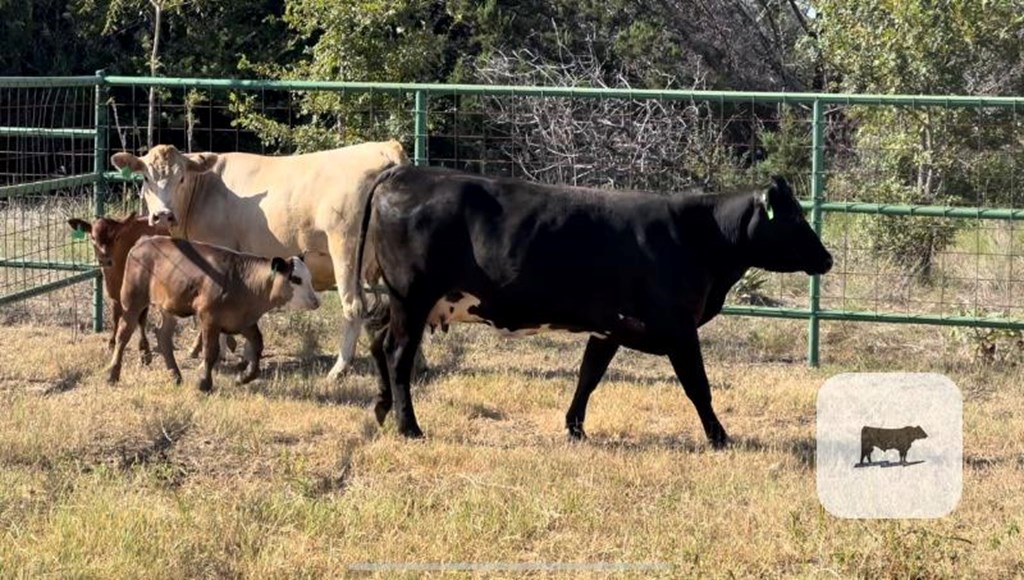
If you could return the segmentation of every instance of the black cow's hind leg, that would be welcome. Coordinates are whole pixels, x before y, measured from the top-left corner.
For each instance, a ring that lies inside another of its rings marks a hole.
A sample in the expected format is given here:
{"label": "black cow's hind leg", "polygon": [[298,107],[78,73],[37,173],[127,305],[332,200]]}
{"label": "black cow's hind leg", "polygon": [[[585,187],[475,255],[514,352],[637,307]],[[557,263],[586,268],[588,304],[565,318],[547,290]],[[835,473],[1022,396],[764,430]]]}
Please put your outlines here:
{"label": "black cow's hind leg", "polygon": [[694,326],[690,326],[679,333],[675,348],[669,355],[673,368],[687,395],[695,407],[703,426],[706,436],[713,447],[722,449],[728,442],[728,438],[712,407],[712,396],[703,361],[697,331]]}
{"label": "black cow's hind leg", "polygon": [[382,426],[393,405],[392,389],[389,375],[387,357],[384,347],[389,328],[385,327],[378,332],[371,344],[370,351],[378,370],[378,383],[379,389],[374,401],[374,411],[377,422]]}
{"label": "black cow's hind leg", "polygon": [[410,389],[411,374],[416,354],[421,342],[428,309],[411,308],[406,304],[393,302],[389,330],[384,346],[392,391],[393,403],[399,432],[406,437],[419,438],[424,436],[417,422],[412,403]]}
{"label": "black cow's hind leg", "polygon": [[604,375],[611,361],[619,348],[618,344],[612,341],[596,337],[591,337],[587,344],[579,372],[577,387],[566,415],[566,425],[570,438],[578,440],[586,439],[586,435],[583,426],[589,398]]}

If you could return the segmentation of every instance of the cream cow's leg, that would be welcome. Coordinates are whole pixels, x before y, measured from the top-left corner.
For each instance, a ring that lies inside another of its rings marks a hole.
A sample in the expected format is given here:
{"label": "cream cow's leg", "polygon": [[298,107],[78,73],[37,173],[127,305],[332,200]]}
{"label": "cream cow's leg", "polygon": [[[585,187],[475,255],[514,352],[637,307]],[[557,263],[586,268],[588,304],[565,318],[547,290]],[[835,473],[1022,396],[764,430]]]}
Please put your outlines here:
{"label": "cream cow's leg", "polygon": [[347,369],[354,358],[356,344],[363,324],[363,305],[358,297],[355,284],[360,283],[360,277],[355,273],[356,266],[352,262],[356,240],[343,240],[339,235],[333,235],[328,238],[328,246],[342,309],[342,316],[340,332],[340,347],[338,357],[328,374],[328,379],[337,380]]}

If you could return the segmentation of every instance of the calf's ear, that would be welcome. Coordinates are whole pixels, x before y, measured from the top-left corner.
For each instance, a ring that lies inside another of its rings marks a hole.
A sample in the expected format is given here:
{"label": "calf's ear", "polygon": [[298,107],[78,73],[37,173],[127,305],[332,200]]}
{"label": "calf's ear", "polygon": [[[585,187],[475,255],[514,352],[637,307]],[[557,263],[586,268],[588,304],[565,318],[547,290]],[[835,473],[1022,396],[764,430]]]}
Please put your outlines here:
{"label": "calf's ear", "polygon": [[111,158],[111,162],[114,167],[121,170],[126,168],[133,172],[143,172],[145,169],[145,165],[139,158],[132,154],[127,152],[120,152],[115,154]]}
{"label": "calf's ear", "polygon": [[67,221],[72,230],[80,232],[84,232],[91,235],[91,224],[84,220],[77,218],[72,218]]}
{"label": "calf's ear", "polygon": [[292,268],[290,261],[284,259],[279,257],[274,257],[271,262],[271,268],[272,272],[277,273],[288,275],[291,272]]}

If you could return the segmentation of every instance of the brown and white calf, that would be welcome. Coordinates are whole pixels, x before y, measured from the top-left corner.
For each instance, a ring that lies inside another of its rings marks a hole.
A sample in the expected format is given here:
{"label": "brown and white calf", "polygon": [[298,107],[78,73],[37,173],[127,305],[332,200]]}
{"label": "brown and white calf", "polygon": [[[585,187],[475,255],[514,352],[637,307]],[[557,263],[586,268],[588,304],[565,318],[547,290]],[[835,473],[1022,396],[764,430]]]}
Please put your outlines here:
{"label": "brown and white calf", "polygon": [[[169,229],[164,225],[150,225],[148,216],[139,217],[134,211],[122,220],[106,217],[98,218],[91,223],[79,218],[68,219],[68,223],[73,230],[85,232],[91,239],[97,261],[101,269],[106,295],[111,302],[113,321],[111,336],[108,342],[109,348],[114,349],[117,330],[124,311],[120,301],[120,295],[126,260],[129,251],[142,236],[169,235]],[[143,363],[148,365],[152,359],[146,332],[146,317],[143,311],[140,321],[139,348]],[[191,349],[190,356],[195,359],[202,348],[202,337],[200,333]],[[234,351],[236,347],[233,337],[228,336],[224,345],[228,351]]]}
{"label": "brown and white calf", "polygon": [[[111,301],[113,320],[113,331],[108,343],[110,348],[114,347],[117,328],[124,312],[120,299],[122,283],[127,255],[136,242],[143,236],[160,235],[168,235],[168,229],[161,225],[151,225],[146,217],[138,218],[133,211],[129,216],[121,220],[105,217],[98,218],[91,223],[82,219],[76,218],[69,219],[68,223],[73,230],[85,232],[91,239],[97,261],[101,269],[106,295]],[[145,312],[141,312],[138,322],[142,327],[139,339],[139,347],[143,363],[149,364],[151,357],[150,349],[145,330]]]}
{"label": "brown and white calf", "polygon": [[219,356],[219,337],[221,333],[242,335],[249,341],[244,353],[248,364],[238,382],[245,383],[257,378],[263,347],[262,336],[257,325],[260,318],[270,309],[280,308],[316,310],[320,304],[312,285],[311,275],[302,258],[268,258],[237,252],[223,247],[160,236],[141,238],[128,254],[121,291],[121,300],[125,313],[118,328],[114,353],[107,379],[112,383],[119,379],[124,349],[134,330],[140,313],[151,305],[163,312],[162,323],[157,335],[158,349],[176,381],[180,383],[181,375],[174,358],[172,340],[176,317],[196,316],[203,336],[204,356],[198,387],[203,391],[212,390],[212,371]]}

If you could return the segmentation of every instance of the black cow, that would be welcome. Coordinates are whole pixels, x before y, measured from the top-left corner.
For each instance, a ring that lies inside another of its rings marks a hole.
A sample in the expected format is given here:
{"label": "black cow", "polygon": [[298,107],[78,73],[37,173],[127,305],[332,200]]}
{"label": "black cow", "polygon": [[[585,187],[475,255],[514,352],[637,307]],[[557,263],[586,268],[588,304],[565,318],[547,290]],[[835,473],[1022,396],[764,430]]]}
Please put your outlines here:
{"label": "black cow", "polygon": [[891,448],[898,451],[901,464],[906,464],[907,454],[912,444],[917,440],[927,438],[926,432],[919,426],[908,426],[901,428],[882,428],[863,426],[861,433],[861,452],[860,465],[871,464],[871,454],[876,447],[884,453]]}
{"label": "black cow", "polygon": [[404,166],[388,169],[369,182],[356,260],[361,272],[363,247],[371,239],[390,297],[390,324],[375,337],[371,350],[381,375],[374,411],[380,424],[394,405],[399,432],[408,437],[422,437],[410,398],[410,371],[426,325],[445,327],[455,321],[483,322],[517,335],[553,329],[591,333],[582,362],[577,388],[565,419],[570,436],[581,439],[587,402],[620,346],[669,357],[676,374],[697,411],[708,439],[717,448],[727,443],[727,435],[711,407],[711,393],[702,358],[697,329],[720,312],[727,292],[751,266],[779,272],[827,273],[833,260],[803,216],[802,210],[786,181],[778,177],[765,192],[674,197],[543,185],[510,179],[495,179],[437,168]]}

